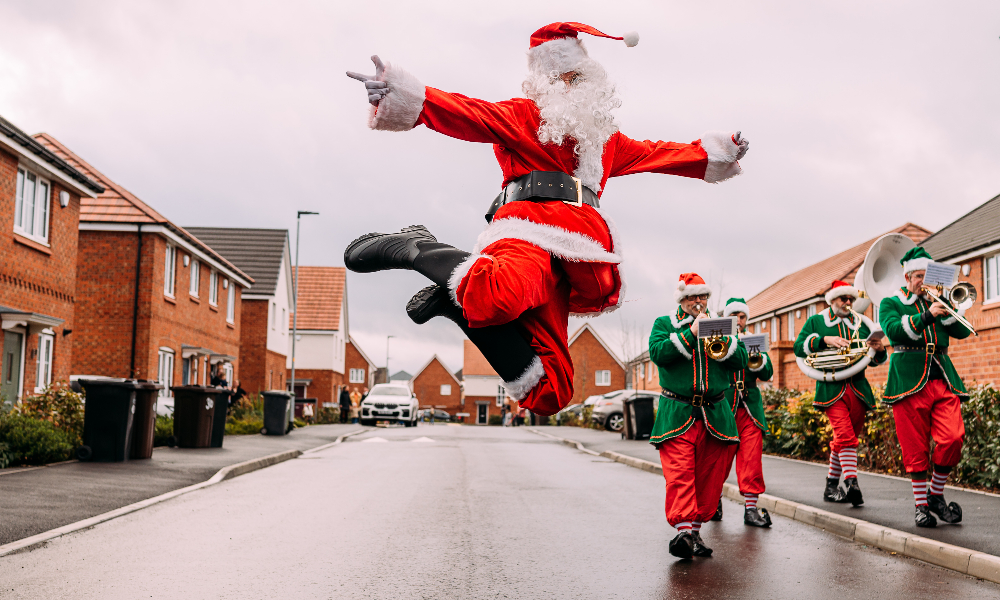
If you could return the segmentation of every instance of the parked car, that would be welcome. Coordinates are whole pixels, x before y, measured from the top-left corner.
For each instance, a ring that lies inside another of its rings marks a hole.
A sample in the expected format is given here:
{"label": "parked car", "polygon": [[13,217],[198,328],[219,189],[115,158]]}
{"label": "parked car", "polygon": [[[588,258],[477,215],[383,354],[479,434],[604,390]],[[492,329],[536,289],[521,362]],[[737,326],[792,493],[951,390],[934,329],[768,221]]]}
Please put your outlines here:
{"label": "parked car", "polygon": [[621,432],[624,426],[623,402],[627,399],[637,396],[647,396],[656,399],[657,394],[650,392],[631,390],[617,390],[596,398],[591,417],[592,421],[610,431]]}
{"label": "parked car", "polygon": [[451,416],[446,411],[438,409],[422,409],[417,412],[417,419],[426,422],[431,420],[432,416],[434,421],[439,421],[448,422],[451,420]]}
{"label": "parked car", "polygon": [[374,425],[379,421],[387,421],[400,422],[409,427],[416,426],[417,420],[418,400],[406,384],[385,383],[375,385],[361,404],[361,415],[359,420],[362,425]]}

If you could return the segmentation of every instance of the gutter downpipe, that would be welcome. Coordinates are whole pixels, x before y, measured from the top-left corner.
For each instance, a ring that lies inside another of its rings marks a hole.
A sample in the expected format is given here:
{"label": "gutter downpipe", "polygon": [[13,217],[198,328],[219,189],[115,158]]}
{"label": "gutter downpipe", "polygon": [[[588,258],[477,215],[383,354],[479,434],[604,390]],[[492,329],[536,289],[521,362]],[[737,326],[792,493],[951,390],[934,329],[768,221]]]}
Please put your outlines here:
{"label": "gutter downpipe", "polygon": [[137,223],[137,247],[136,264],[132,325],[131,349],[130,368],[128,378],[132,379],[136,378],[135,364],[136,360],[137,328],[137,322],[139,303],[139,285],[141,269],[142,235],[141,227],[143,223]]}

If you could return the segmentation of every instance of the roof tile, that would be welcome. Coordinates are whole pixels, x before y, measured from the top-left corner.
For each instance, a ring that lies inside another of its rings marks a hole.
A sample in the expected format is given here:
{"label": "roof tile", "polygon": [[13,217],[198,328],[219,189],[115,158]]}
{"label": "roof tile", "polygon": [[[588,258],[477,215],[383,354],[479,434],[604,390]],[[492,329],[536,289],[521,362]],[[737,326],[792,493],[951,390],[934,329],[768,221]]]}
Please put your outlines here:
{"label": "roof tile", "polygon": [[[346,290],[346,269],[342,267],[311,267],[303,266],[298,268],[301,276],[298,282],[298,306],[299,314],[296,326],[302,330],[341,330],[340,318]],[[290,316],[289,327],[291,326],[294,314]]]}

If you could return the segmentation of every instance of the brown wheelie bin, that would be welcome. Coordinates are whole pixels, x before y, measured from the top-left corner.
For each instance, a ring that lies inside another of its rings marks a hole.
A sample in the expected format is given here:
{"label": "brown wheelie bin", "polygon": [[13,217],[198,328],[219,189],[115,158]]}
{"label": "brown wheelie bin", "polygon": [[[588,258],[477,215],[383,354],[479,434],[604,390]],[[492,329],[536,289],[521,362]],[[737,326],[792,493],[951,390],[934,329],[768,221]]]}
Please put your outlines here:
{"label": "brown wheelie bin", "polygon": [[170,388],[174,394],[174,428],[173,445],[183,448],[206,448],[211,446],[213,420],[215,412],[215,398],[217,389],[206,386],[189,385]]}

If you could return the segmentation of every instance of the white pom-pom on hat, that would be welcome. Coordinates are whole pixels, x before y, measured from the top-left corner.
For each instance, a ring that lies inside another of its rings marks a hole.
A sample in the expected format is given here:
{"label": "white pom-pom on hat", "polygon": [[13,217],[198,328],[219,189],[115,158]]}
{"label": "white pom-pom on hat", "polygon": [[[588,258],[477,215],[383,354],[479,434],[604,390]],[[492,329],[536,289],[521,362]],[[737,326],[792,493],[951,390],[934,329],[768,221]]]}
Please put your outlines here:
{"label": "white pom-pom on hat", "polygon": [[623,35],[623,40],[627,47],[634,47],[638,44],[639,40],[639,36],[638,32],[634,31],[630,31]]}

